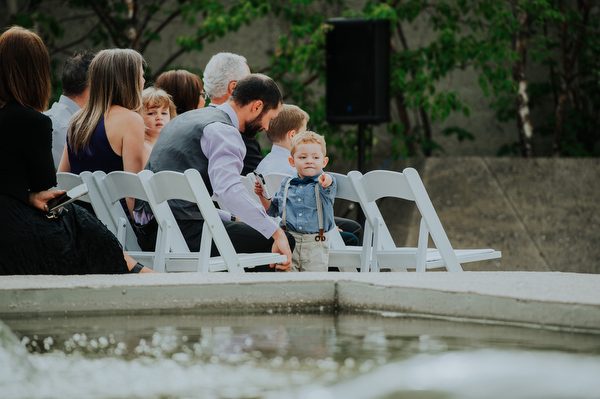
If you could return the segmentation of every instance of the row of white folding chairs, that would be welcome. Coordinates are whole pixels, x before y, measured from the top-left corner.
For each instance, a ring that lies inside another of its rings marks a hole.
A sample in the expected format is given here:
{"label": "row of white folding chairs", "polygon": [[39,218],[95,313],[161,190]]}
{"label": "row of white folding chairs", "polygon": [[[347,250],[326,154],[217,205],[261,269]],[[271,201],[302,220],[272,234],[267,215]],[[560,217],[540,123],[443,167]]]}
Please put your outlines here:
{"label": "row of white folding chairs", "polygon": [[[500,258],[501,253],[492,249],[476,249],[454,250],[451,245],[417,171],[409,167],[401,173],[388,171],[372,171],[363,175],[355,170],[346,175],[333,173],[338,184],[336,198],[358,203],[366,217],[362,247],[347,247],[336,229],[330,233],[330,266],[339,268],[344,271],[378,271],[383,268],[401,271],[412,269],[419,271],[436,268],[445,268],[450,271],[462,271],[461,263]],[[168,270],[189,270],[190,266],[182,266],[181,259],[198,258],[197,270],[220,270],[220,266],[206,266],[207,253],[201,248],[202,256],[190,253],[166,202],[167,199],[185,199],[200,202],[199,207],[202,211],[216,215],[216,211],[198,172],[189,170],[183,174],[175,172],[160,172],[155,175],[146,170],[134,175],[123,172],[113,172],[107,176],[101,172],[84,172],[79,177],[91,187],[89,196],[98,216],[115,233],[126,249],[139,250],[135,237],[118,200],[124,197],[135,197],[149,201],[160,224],[158,243],[153,262],[155,269],[161,270],[166,262],[172,264]],[[418,247],[397,247],[375,201],[385,197],[393,197],[413,201],[421,215]],[[265,176],[267,186],[272,193],[277,191],[285,174],[270,174]],[[206,239],[214,239],[216,244],[231,241],[218,233],[222,230],[217,227],[216,233]],[[242,178],[242,182],[253,196],[253,179],[251,175]],[[59,182],[74,178],[72,174],[59,174]],[[436,248],[427,248],[429,236],[431,236]],[[132,192],[138,178],[142,189]],[[188,192],[197,185],[199,193]],[[240,269],[234,266],[226,268],[234,271]],[[203,242],[204,250],[211,248]],[[219,220],[218,226],[223,227]],[[168,198],[163,195],[169,193]]]}
{"label": "row of white folding chairs", "polygon": [[[83,200],[89,200],[97,216],[117,237],[125,249],[135,260],[148,262],[155,271],[224,271],[243,273],[245,268],[285,261],[285,255],[270,253],[237,254],[198,171],[193,168],[182,173],[169,171],[155,173],[145,170],[137,174],[125,172],[112,172],[106,175],[103,171],[83,172],[79,175],[64,173],[57,174],[59,188],[68,189],[83,182],[87,184],[89,192]],[[148,202],[158,224],[158,236],[155,251],[141,251],[132,227],[120,202],[121,198],[137,198]],[[178,199],[196,203],[204,219],[204,223],[199,253],[190,251],[172,213],[167,200]],[[213,240],[221,256],[217,257],[210,257],[211,245]]]}
{"label": "row of white folding chairs", "polygon": [[[330,237],[330,266],[340,267],[347,271],[358,269],[363,272],[372,271],[376,272],[385,269],[400,271],[411,269],[422,272],[428,269],[443,268],[449,271],[463,271],[461,263],[501,258],[501,252],[490,249],[453,249],[419,175],[414,168],[406,168],[402,173],[391,171],[377,170],[363,174],[357,171],[351,171],[347,175],[332,173],[336,180],[337,186],[336,198],[358,203],[365,216],[365,222],[362,247],[351,247],[345,246],[341,237],[334,228]],[[421,216],[418,243],[418,247],[397,247],[376,202],[385,197],[399,198],[414,202]],[[264,179],[271,194],[280,189],[281,182],[286,176],[282,174],[267,174]],[[427,248],[430,235],[436,248]],[[246,179],[252,181],[250,174]],[[253,183],[245,186],[253,187]]]}

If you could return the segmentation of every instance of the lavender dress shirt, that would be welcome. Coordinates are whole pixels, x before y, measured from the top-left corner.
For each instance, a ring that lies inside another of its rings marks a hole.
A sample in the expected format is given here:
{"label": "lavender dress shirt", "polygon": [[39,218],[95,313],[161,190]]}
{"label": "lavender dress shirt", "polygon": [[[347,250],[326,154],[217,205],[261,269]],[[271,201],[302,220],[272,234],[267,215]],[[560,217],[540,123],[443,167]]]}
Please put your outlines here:
{"label": "lavender dress shirt", "polygon": [[214,194],[233,214],[267,238],[271,237],[278,228],[277,224],[269,217],[263,207],[252,197],[241,182],[240,173],[243,167],[243,162],[246,152],[246,147],[239,131],[239,121],[235,112],[229,104],[225,103],[217,107],[228,114],[235,128],[220,122],[212,123],[205,127],[200,141],[202,150],[205,156],[209,159],[208,172]]}

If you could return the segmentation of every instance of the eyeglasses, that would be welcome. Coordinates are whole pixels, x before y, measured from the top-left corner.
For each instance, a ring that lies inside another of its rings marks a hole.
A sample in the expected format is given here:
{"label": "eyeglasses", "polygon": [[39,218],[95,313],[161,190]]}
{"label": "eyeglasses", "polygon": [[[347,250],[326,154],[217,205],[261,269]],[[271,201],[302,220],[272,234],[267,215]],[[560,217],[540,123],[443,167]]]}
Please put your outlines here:
{"label": "eyeglasses", "polygon": [[207,93],[205,92],[201,92],[200,95],[205,101],[208,97]]}

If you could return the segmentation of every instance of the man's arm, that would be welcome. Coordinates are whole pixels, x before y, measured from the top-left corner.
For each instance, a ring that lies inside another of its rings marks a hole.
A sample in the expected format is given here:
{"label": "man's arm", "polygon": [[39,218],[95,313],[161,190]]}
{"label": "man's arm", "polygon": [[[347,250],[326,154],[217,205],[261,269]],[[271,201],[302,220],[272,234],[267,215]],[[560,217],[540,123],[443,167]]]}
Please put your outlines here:
{"label": "man's arm", "polygon": [[242,184],[240,178],[240,172],[242,168],[245,151],[245,146],[240,134],[234,127],[221,123],[216,122],[209,125],[205,128],[201,139],[202,150],[209,160],[208,173],[214,193],[234,215],[267,238],[271,238],[278,228],[277,224],[268,216],[262,207],[250,194]]}
{"label": "man's arm", "polygon": [[266,238],[274,238],[272,252],[286,255],[287,260],[281,264],[269,266],[286,271],[291,268],[291,251],[286,234],[266,213],[259,203],[254,200],[241,182],[240,173],[245,152],[245,148],[239,132],[233,127],[220,123],[213,123],[206,127],[201,138],[202,149],[209,161],[208,172],[214,194],[221,199],[227,208],[241,220],[259,232]]}

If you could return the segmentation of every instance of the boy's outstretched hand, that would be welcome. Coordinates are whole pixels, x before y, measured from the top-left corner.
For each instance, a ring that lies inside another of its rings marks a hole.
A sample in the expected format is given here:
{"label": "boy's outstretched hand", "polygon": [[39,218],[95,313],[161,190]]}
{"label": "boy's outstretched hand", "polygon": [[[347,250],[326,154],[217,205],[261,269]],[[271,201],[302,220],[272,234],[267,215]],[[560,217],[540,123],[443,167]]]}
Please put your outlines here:
{"label": "boy's outstretched hand", "polygon": [[319,177],[319,182],[322,186],[323,188],[327,187],[331,185],[333,181],[332,176],[326,173],[322,173]]}

